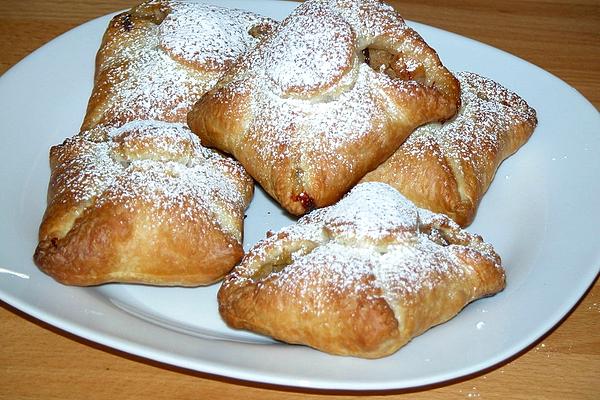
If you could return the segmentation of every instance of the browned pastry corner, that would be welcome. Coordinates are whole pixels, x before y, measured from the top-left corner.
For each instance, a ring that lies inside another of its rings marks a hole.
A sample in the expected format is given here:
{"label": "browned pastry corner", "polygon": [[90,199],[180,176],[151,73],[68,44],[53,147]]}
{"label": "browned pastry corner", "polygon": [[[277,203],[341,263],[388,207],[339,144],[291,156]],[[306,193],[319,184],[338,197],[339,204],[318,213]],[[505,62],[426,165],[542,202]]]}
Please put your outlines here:
{"label": "browned pastry corner", "polygon": [[406,26],[401,16],[390,7],[376,0],[309,0],[301,5],[268,36],[238,61],[219,83],[196,103],[188,117],[188,124],[207,146],[217,148],[233,155],[269,194],[291,213],[300,215],[315,207],[330,205],[340,199],[347,190],[392,154],[415,127],[428,122],[446,120],[454,115],[459,105],[459,84],[452,74],[442,65],[435,51],[427,45],[415,31]]}
{"label": "browned pastry corner", "polygon": [[97,127],[68,139],[61,145],[52,147],[50,152],[51,174],[47,208],[39,231],[39,244],[33,257],[40,269],[64,284],[93,285],[111,282],[126,282],[159,285],[197,286],[211,283],[222,278],[242,257],[242,227],[244,211],[252,196],[253,183],[238,163],[200,145],[199,139],[183,125],[156,121],[133,121],[119,128]]}
{"label": "browned pastry corner", "polygon": [[369,182],[358,185],[336,205],[313,211],[300,219],[296,224],[283,229],[255,245],[225,279],[218,293],[219,310],[223,318],[231,327],[251,330],[289,343],[304,344],[329,353],[369,358],[377,358],[392,354],[418,334],[453,317],[468,303],[483,296],[491,295],[505,288],[505,277],[499,256],[481,237],[466,232],[446,216],[417,208],[392,187],[382,183]]}
{"label": "browned pastry corner", "polygon": [[419,206],[449,216],[462,226],[467,226],[472,222],[481,199],[490,185],[501,162],[515,152],[529,139],[537,124],[536,113],[522,98],[490,79],[468,72],[461,72],[457,76],[461,84],[462,105],[457,116],[443,124],[431,123],[417,129],[393,155],[376,169],[365,176],[362,181],[376,181],[390,184]]}
{"label": "browned pastry corner", "polygon": [[194,102],[211,87],[239,56],[257,43],[259,38],[271,30],[274,21],[249,12],[224,8],[186,1],[159,0],[145,2],[113,18],[106,31],[96,58],[95,84],[81,129],[87,130],[97,125],[119,125],[132,120],[157,120],[185,123],[187,114]]}

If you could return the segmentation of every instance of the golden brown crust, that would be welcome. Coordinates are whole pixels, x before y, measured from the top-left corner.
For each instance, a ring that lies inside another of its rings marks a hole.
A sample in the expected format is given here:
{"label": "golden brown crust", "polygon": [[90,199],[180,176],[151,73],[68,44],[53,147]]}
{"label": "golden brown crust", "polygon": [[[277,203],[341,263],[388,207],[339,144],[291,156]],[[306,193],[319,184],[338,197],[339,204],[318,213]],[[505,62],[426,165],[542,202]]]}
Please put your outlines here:
{"label": "golden brown crust", "polygon": [[497,83],[476,74],[464,72],[457,75],[462,86],[462,106],[457,116],[443,124],[431,124],[418,128],[396,152],[376,169],[365,176],[361,182],[376,181],[390,184],[419,206],[448,215],[462,226],[469,225],[473,219],[480,201],[488,188],[501,162],[515,152],[529,139],[537,123],[535,111],[522,99]]}
{"label": "golden brown crust", "polygon": [[48,204],[40,229],[39,243],[33,259],[41,269],[62,283],[77,285],[92,285],[110,282],[126,282],[165,285],[195,286],[209,284],[223,277],[242,257],[242,227],[244,211],[252,196],[253,183],[239,164],[201,146],[197,138],[183,125],[152,121],[135,121],[118,128],[99,127],[82,133],[51,149],[51,175]]}
{"label": "golden brown crust", "polygon": [[393,9],[375,0],[331,0],[322,2],[310,1],[298,7],[272,34],[239,60],[217,85],[197,102],[188,116],[188,124],[206,146],[215,147],[233,155],[261,185],[272,196],[289,212],[300,215],[315,207],[330,205],[336,201],[367,172],[373,169],[393,153],[415,127],[427,122],[447,119],[453,116],[459,105],[459,84],[441,63],[437,55],[402,19]]}
{"label": "golden brown crust", "polygon": [[80,133],[50,150],[50,161],[52,173],[48,194],[48,206],[40,228],[39,241],[34,258],[40,268],[64,284],[91,285],[109,282],[128,282],[161,285],[195,286],[208,284],[220,279],[242,256],[243,213],[252,196],[253,182],[237,162],[201,146],[197,138],[182,124],[193,102],[211,87],[242,53],[255,44],[275,25],[273,21],[248,12],[185,1],[158,0],[145,2],[113,18],[106,31],[96,58],[95,83]]}
{"label": "golden brown crust", "polygon": [[504,288],[505,279],[499,256],[481,237],[467,233],[445,216],[417,208],[390,186],[379,183],[365,183],[357,186],[336,205],[314,211],[301,218],[297,224],[285,228],[254,246],[226,278],[218,294],[219,310],[224,320],[232,327],[251,330],[286,342],[304,344],[329,353],[369,358],[377,358],[392,354],[418,334],[453,317],[468,303],[478,298],[496,293]]}
{"label": "golden brown crust", "polygon": [[119,125],[132,120],[156,120],[185,123],[188,112],[194,102],[209,89],[242,53],[257,43],[261,36],[272,29],[274,21],[248,12],[189,2],[162,0],[145,2],[113,18],[106,31],[96,58],[95,83],[81,130],[87,130],[98,125]]}

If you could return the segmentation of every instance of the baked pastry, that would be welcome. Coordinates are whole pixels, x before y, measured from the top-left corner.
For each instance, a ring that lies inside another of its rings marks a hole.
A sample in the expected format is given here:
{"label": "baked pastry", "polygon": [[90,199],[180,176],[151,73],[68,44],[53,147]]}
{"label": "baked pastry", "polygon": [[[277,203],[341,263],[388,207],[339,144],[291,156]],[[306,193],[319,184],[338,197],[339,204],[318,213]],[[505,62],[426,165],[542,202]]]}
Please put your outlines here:
{"label": "baked pastry", "polygon": [[490,185],[501,162],[515,152],[529,139],[537,124],[536,113],[522,98],[492,80],[470,72],[461,72],[457,76],[461,84],[462,106],[456,117],[443,124],[432,123],[418,128],[392,156],[376,169],[365,176],[362,181],[376,181],[390,184],[419,206],[448,215],[463,227],[472,222],[481,199]]}
{"label": "baked pastry", "polygon": [[337,204],[311,212],[292,225],[273,234],[253,247],[225,279],[218,295],[220,314],[231,327],[251,330],[289,343],[304,344],[329,353],[369,358],[382,357],[393,353],[418,334],[453,317],[468,303],[483,296],[491,295],[503,289],[505,278],[500,259],[491,246],[480,237],[461,230],[449,217],[416,207],[388,184],[368,182],[358,185]]}
{"label": "baked pastry", "polygon": [[208,90],[239,56],[257,43],[260,37],[268,32],[275,22],[269,19],[249,12],[184,1],[157,0],[145,2],[114,17],[108,26],[96,58],[95,84],[81,129],[87,130],[97,125],[120,125],[131,120],[157,120],[185,123],[187,114],[193,103]]}
{"label": "baked pastry", "polygon": [[313,208],[333,204],[366,174],[390,156],[414,128],[427,122],[444,120],[453,117],[459,106],[459,85],[453,75],[443,66],[434,50],[427,45],[417,33],[406,25],[401,17],[392,7],[375,0],[309,0],[302,4],[276,28],[274,32],[238,60],[216,85],[195,104],[188,117],[188,125],[201,139],[203,144],[232,154],[258,183],[290,213],[300,215]]}
{"label": "baked pastry", "polygon": [[196,286],[212,283],[222,278],[242,257],[242,227],[244,211],[252,196],[253,182],[237,162],[201,146],[197,137],[181,124],[152,121],[132,121],[120,127],[97,127],[68,139],[62,144],[50,149],[51,177],[48,196],[48,204],[39,232],[39,243],[33,257],[39,268],[62,283],[76,285],[94,285],[109,282],[125,282],[164,285]]}

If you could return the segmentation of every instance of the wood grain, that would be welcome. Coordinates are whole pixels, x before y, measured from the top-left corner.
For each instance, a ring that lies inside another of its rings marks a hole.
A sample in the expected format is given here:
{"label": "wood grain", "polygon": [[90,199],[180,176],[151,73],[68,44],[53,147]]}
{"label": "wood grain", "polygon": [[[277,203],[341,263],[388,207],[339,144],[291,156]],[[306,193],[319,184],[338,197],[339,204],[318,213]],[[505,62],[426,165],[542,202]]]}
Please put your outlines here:
{"label": "wood grain", "polygon": [[[35,320],[3,303],[0,309],[0,399],[198,399],[348,399],[360,396],[379,399],[598,399],[600,394],[600,285],[596,282],[576,307],[557,327],[520,354],[488,370],[454,381],[415,390],[359,393],[302,390],[242,382],[185,370],[132,356],[78,338]],[[389,1],[407,18],[473,38],[521,57],[556,75],[577,89],[598,108],[600,104],[600,4],[597,0],[575,1],[528,0],[495,2],[459,0],[434,0],[411,1]],[[80,1],[4,0],[0,2],[0,75],[34,50],[60,34],[84,22],[110,12],[130,7],[135,1],[113,0],[98,2],[91,0]]]}

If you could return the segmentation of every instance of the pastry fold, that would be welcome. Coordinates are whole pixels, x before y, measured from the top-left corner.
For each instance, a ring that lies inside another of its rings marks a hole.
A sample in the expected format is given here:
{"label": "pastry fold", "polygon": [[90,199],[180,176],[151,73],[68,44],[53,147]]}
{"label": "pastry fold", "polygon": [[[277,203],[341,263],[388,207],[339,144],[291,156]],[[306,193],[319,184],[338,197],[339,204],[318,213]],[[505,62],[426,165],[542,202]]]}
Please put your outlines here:
{"label": "pastry fold", "polygon": [[262,36],[271,30],[275,22],[267,18],[249,12],[186,1],[157,0],[144,2],[114,17],[109,24],[96,57],[94,87],[81,130],[87,130],[98,125],[120,125],[133,120],[156,120],[185,123],[187,114],[194,102],[210,89],[240,55],[256,44]]}
{"label": "pastry fold", "polygon": [[311,212],[294,224],[277,232],[255,245],[225,279],[218,293],[219,311],[223,318],[231,327],[251,330],[286,342],[307,345],[332,354],[376,358],[392,354],[418,334],[453,317],[468,303],[483,296],[491,295],[505,288],[505,277],[500,258],[491,246],[480,237],[466,232],[446,216],[418,208],[389,185],[370,182],[358,185],[337,204]]}
{"label": "pastry fold", "polygon": [[191,105],[214,84],[237,59],[271,30],[276,22],[249,12],[186,1],[155,0],[142,3],[112,19],[105,33],[96,58],[94,85],[80,133],[50,150],[51,174],[47,208],[42,221],[34,259],[39,268],[64,284],[91,285],[113,282],[190,286],[206,285],[221,279],[242,257],[243,216],[253,193],[253,181],[235,160],[203,147],[198,139],[184,124]]}
{"label": "pastry fold", "polygon": [[390,184],[419,206],[449,216],[462,226],[467,226],[473,221],[480,201],[489,187],[501,162],[519,149],[531,136],[537,124],[536,112],[520,97],[498,83],[474,73],[462,72],[456,75],[461,83],[462,105],[457,115],[443,124],[433,123],[417,128],[391,157],[363,178],[361,182],[376,181]]}
{"label": "pastry fold", "polygon": [[393,8],[376,0],[309,0],[301,5],[259,44],[239,59],[215,86],[196,103],[188,116],[188,124],[206,146],[213,147],[233,155],[259,184],[290,213],[300,215],[312,209],[329,205],[337,201],[368,172],[376,167],[393,153],[415,127],[428,122],[446,120],[454,115],[459,105],[459,83],[442,64],[438,56]]}
{"label": "pastry fold", "polygon": [[252,196],[253,182],[237,162],[201,146],[197,137],[181,124],[152,121],[132,121],[120,127],[97,127],[79,134],[50,149],[51,176],[48,195],[48,204],[39,232],[39,242],[33,258],[40,269],[62,283],[76,285],[93,285],[111,282],[125,282],[158,285],[196,286],[209,284],[222,278],[242,257],[242,227],[245,210]]}

